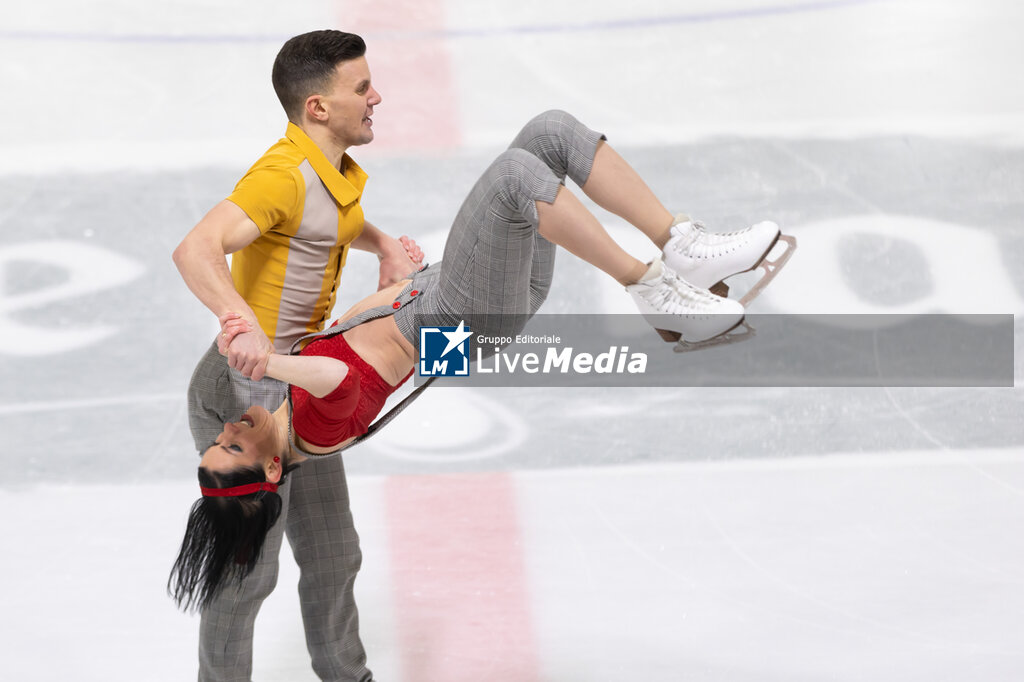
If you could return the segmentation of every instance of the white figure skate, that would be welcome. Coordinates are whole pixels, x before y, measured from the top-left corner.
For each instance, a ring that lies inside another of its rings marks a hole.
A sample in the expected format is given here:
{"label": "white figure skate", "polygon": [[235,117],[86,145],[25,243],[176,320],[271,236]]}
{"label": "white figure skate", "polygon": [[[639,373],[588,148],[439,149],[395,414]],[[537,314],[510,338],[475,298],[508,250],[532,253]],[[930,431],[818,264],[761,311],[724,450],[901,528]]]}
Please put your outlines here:
{"label": "white figure skate", "polygon": [[[745,307],[767,286],[792,255],[797,244],[793,237],[781,234],[777,224],[767,221],[758,223],[747,229],[726,233],[708,233],[702,224],[680,215],[671,228],[671,236],[663,251],[664,263],[681,278],[698,287],[704,288],[719,296],[727,297],[730,289],[724,280],[734,275],[761,267],[764,271],[760,279],[739,301]],[[786,245],[786,249],[771,260],[767,259],[769,254],[780,240]]]}
{"label": "white figure skate", "polygon": [[689,350],[704,346],[711,342],[721,343],[724,339],[718,338],[740,325],[744,317],[744,308],[739,302],[718,296],[678,278],[660,259],[655,259],[639,282],[626,287],[645,318],[666,341],[679,342],[680,349]]}

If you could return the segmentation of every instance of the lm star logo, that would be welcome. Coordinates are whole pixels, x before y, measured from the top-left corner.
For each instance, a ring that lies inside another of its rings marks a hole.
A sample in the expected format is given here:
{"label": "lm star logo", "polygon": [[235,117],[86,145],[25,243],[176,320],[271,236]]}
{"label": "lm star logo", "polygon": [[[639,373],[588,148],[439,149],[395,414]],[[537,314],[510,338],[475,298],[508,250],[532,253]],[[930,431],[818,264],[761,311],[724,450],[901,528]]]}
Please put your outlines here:
{"label": "lm star logo", "polygon": [[463,321],[457,327],[420,327],[419,375],[423,377],[440,376],[469,376],[470,357],[469,338],[472,334]]}

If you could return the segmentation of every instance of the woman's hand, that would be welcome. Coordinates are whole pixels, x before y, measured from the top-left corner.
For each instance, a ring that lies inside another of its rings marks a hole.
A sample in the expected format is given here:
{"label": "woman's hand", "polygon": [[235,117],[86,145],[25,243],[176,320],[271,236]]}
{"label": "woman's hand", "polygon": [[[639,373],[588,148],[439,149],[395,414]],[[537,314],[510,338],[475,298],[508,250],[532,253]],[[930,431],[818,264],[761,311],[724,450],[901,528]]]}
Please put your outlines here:
{"label": "woman's hand", "polygon": [[218,351],[223,355],[227,356],[229,347],[234,339],[238,334],[244,333],[252,331],[252,326],[247,320],[237,313],[229,312],[222,315],[219,319],[221,332],[217,339]]}
{"label": "woman's hand", "polygon": [[[220,316],[221,332],[217,339],[218,351],[228,357],[229,366],[239,371],[245,376],[257,381],[263,378],[266,371],[267,360],[273,352],[272,347],[260,328],[254,326],[238,313],[229,312]],[[235,338],[244,335],[236,343]]]}
{"label": "woman's hand", "polygon": [[[405,278],[422,267],[422,263],[424,255],[420,248],[413,239],[403,235],[396,241],[401,248],[395,248],[385,255],[381,256],[379,274],[378,290],[383,289]],[[392,244],[396,243],[393,239]]]}
{"label": "woman's hand", "polygon": [[404,235],[399,238],[399,241],[405,250],[408,257],[416,266],[421,266],[424,256],[423,252],[415,241],[409,237]]}

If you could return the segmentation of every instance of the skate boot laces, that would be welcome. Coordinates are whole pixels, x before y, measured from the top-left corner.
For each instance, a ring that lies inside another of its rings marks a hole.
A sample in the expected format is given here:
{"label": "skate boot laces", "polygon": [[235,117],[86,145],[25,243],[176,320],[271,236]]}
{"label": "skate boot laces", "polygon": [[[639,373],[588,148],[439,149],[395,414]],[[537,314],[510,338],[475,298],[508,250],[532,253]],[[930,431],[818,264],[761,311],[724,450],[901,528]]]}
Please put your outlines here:
{"label": "skate boot laces", "polygon": [[695,286],[678,277],[671,269],[664,267],[662,274],[661,281],[647,288],[642,294],[653,307],[666,313],[680,315],[702,315],[716,313],[722,299],[709,291]]}
{"label": "skate boot laces", "polygon": [[[688,221],[673,226],[674,237],[667,244],[668,248],[680,255],[695,259],[712,258],[734,250],[743,244],[745,234],[749,229],[740,230],[723,233],[708,233],[702,221]],[[688,225],[690,229],[684,229]]]}

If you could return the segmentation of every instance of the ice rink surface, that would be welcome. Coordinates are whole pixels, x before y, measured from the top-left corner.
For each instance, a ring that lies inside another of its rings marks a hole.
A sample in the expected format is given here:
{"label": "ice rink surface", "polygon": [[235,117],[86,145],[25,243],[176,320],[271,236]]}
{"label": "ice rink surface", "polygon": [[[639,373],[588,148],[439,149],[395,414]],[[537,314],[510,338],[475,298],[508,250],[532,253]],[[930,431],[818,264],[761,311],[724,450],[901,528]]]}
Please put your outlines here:
{"label": "ice rink surface", "polygon": [[[351,153],[371,175],[363,202],[367,217],[390,233],[412,235],[436,258],[461,198],[477,175],[532,114],[561,107],[604,132],[672,210],[687,211],[721,232],[772,218],[801,241],[795,259],[751,311],[771,313],[1024,313],[1024,43],[1024,6],[1007,0],[685,1],[499,3],[456,1],[272,2],[8,2],[0,39],[0,344],[0,449],[6,469],[0,500],[10,515],[0,569],[5,596],[0,625],[5,680],[177,680],[194,678],[198,620],[176,612],[162,590],[196,486],[183,392],[217,324],[181,283],[169,256],[178,241],[285,129],[269,80],[271,60],[287,36],[332,26],[364,34],[376,86],[384,98],[374,117],[376,140]],[[377,437],[345,456],[364,558],[356,593],[371,667],[380,681],[596,682],[606,680],[824,681],[1024,680],[1024,404],[1018,339],[1013,388],[885,388],[433,389]],[[298,569],[284,551],[281,578],[257,625],[254,680],[312,681],[294,589]],[[562,251],[546,312],[626,312],[631,304],[622,290]],[[344,274],[338,312],[374,288],[375,259],[354,253]],[[654,251],[615,217],[598,214],[614,236],[640,258]]]}

